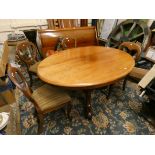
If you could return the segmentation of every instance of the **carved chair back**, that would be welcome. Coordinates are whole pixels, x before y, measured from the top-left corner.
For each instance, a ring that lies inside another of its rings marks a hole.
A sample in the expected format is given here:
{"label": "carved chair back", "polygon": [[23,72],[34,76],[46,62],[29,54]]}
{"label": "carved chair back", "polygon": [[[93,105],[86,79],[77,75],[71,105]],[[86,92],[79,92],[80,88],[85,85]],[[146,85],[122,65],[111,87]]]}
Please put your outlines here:
{"label": "carved chair back", "polygon": [[39,112],[39,110],[38,105],[37,105],[35,100],[33,99],[32,95],[32,91],[30,87],[29,87],[27,82],[26,81],[26,80],[22,74],[17,67],[15,67],[10,64],[8,64],[8,68],[7,73],[10,79],[21,92],[22,90],[22,92],[34,105]]}
{"label": "carved chair back", "polygon": [[67,37],[59,37],[58,40],[58,42],[56,46],[55,50],[58,51],[64,50],[70,48],[75,48],[76,46],[76,39],[75,38]]}
{"label": "carved chair back", "polygon": [[131,55],[132,55],[136,62],[140,59],[141,50],[141,46],[137,43],[131,42],[122,42],[124,43],[120,44],[119,49],[123,50],[125,47],[127,51],[125,52],[127,52]]}
{"label": "carved chair back", "polygon": [[25,42],[18,43],[16,47],[16,53],[21,60],[29,66],[34,64],[40,60],[38,60],[38,56],[37,53],[38,55],[38,50],[36,46],[31,42],[27,41],[23,41]]}

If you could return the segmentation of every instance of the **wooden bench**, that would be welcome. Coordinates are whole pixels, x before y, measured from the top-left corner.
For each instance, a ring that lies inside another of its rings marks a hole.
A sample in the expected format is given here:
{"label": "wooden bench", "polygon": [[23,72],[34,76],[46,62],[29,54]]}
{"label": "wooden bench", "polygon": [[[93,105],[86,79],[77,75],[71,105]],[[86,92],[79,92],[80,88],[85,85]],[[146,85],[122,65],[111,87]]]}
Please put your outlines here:
{"label": "wooden bench", "polygon": [[37,42],[39,49],[42,53],[43,57],[45,57],[47,56],[47,52],[48,50],[52,50],[54,51],[58,41],[59,36],[60,37],[68,37],[72,38],[76,40],[76,47],[89,46],[94,45],[98,45],[98,41],[97,37],[96,28],[91,26],[89,27],[77,27],[71,28],[57,29],[51,30],[53,29],[39,30],[38,29],[37,36]]}

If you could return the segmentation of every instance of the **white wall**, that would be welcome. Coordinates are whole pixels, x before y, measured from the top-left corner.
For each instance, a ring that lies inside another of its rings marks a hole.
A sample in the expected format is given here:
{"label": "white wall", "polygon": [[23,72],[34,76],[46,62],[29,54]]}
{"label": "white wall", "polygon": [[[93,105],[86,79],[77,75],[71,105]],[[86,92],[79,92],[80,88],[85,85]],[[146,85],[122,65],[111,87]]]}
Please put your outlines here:
{"label": "white wall", "polygon": [[45,19],[0,19],[0,43],[3,43],[6,39],[7,41],[7,35],[10,33],[22,33],[22,30],[33,29],[43,28],[47,28],[47,20]]}
{"label": "white wall", "polygon": [[116,25],[117,21],[117,19],[105,19],[103,24],[102,27],[101,33],[100,36],[101,38],[106,40],[113,29]]}
{"label": "white wall", "polygon": [[27,29],[37,27],[35,28],[42,26],[46,26],[47,24],[47,23],[46,19],[0,19],[0,32],[3,31],[13,30],[18,29]]}

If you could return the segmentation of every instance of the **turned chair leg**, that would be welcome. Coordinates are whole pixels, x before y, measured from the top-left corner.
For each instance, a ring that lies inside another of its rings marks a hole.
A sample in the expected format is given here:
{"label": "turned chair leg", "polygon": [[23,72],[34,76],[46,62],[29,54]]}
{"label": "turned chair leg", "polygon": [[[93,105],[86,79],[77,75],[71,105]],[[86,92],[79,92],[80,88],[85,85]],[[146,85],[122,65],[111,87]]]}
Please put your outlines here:
{"label": "turned chair leg", "polygon": [[111,95],[112,85],[109,85],[108,88],[108,92],[106,96],[106,99],[109,99],[110,95]]}
{"label": "turned chair leg", "polygon": [[70,114],[72,108],[72,104],[70,103],[68,104],[67,105],[65,112],[66,115],[69,120],[71,119]]}
{"label": "turned chair leg", "polygon": [[30,80],[30,87],[32,87],[33,82],[32,73],[28,72]]}
{"label": "turned chair leg", "polygon": [[29,77],[30,81],[30,87],[32,87],[32,81],[33,81],[31,72],[29,72],[29,68],[27,64],[25,64],[26,66],[27,73]]}
{"label": "turned chair leg", "polygon": [[38,134],[41,134],[43,130],[43,126],[44,116],[42,114],[38,114]]}
{"label": "turned chair leg", "polygon": [[123,84],[123,91],[125,91],[126,86],[128,78],[127,75],[124,79]]}

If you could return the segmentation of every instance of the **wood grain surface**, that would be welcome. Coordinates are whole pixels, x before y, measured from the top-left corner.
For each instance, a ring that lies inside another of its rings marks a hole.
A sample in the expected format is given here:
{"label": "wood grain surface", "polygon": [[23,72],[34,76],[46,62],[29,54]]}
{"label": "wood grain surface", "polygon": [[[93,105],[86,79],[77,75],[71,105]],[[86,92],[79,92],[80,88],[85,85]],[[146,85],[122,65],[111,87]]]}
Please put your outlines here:
{"label": "wood grain surface", "polygon": [[131,71],[135,64],[134,59],[128,54],[120,50],[112,48],[107,47],[95,46],[86,46],[88,47],[83,47],[68,49],[50,56],[42,61],[39,65],[38,68],[37,72],[39,77],[44,81],[50,84],[63,87],[78,89],[91,89],[100,87],[113,83],[118,80],[125,76]]}

